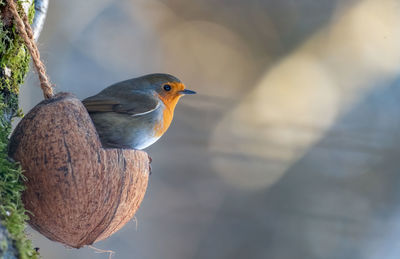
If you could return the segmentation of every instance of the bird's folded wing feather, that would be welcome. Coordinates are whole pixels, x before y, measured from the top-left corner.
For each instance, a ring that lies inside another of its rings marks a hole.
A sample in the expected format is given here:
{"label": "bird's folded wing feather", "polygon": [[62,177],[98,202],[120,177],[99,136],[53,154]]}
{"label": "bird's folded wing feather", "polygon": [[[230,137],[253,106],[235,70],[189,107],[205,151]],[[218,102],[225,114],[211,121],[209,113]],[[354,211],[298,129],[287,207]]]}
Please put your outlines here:
{"label": "bird's folded wing feather", "polygon": [[102,112],[112,112],[128,114],[132,116],[136,116],[141,115],[152,112],[160,106],[160,100],[154,96],[147,94],[134,94],[136,95],[121,97],[122,96],[117,97],[109,96],[98,95],[90,97],[82,101],[89,113]]}

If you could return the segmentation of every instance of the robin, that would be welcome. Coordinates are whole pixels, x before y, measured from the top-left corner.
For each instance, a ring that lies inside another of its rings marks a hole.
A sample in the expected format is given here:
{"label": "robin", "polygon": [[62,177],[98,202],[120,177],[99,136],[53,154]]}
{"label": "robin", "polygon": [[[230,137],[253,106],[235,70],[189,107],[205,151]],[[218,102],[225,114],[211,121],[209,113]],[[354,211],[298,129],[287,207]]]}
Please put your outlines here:
{"label": "robin", "polygon": [[195,94],[196,92],[185,89],[185,85],[177,78],[168,74],[152,74],[120,82],[112,85],[106,88],[96,95],[89,97],[82,101],[92,119],[104,148],[120,148],[143,149],[153,144],[166,132],[172,121],[175,107],[181,96],[188,94]]}

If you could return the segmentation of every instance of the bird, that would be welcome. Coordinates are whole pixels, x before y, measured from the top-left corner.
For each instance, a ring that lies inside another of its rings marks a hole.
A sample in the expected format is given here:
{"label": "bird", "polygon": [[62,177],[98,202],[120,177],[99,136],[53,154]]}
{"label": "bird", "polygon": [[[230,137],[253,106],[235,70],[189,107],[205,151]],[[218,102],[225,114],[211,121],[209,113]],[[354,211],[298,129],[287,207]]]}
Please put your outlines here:
{"label": "bird", "polygon": [[97,94],[87,98],[82,101],[92,120],[100,139],[103,148],[113,148],[134,149],[139,150],[144,149],[153,144],[166,132],[172,121],[176,104],[182,96],[197,93],[194,91],[186,89],[185,85],[177,78],[169,74],[157,73],[155,74],[150,74],[116,83],[106,88]]}

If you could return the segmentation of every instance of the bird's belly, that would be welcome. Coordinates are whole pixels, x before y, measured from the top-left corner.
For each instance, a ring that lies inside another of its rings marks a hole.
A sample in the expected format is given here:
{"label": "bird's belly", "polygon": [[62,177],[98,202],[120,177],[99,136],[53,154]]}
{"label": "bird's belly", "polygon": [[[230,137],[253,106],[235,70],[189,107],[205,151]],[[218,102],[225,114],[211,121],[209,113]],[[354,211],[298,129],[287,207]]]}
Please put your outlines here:
{"label": "bird's belly", "polygon": [[144,136],[140,136],[134,140],[131,144],[131,145],[134,149],[138,149],[140,150],[145,148],[155,143],[160,137],[150,136],[149,134],[148,136],[142,135]]}
{"label": "bird's belly", "polygon": [[132,127],[131,138],[129,142],[131,147],[135,149],[143,149],[155,143],[162,135],[157,136],[155,129],[156,129],[156,125],[162,124],[162,117],[156,113],[152,116],[148,116],[151,118],[145,118],[144,116],[136,121],[132,122],[136,127]]}

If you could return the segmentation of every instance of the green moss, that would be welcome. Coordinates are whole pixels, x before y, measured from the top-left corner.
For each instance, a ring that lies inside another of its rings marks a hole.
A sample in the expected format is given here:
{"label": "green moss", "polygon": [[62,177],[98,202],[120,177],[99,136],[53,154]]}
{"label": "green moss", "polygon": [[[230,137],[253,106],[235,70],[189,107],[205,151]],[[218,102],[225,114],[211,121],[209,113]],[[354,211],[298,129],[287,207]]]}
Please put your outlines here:
{"label": "green moss", "polygon": [[8,244],[6,239],[3,239],[0,243],[0,250],[3,251],[7,251],[8,247]]}
{"label": "green moss", "polygon": [[[6,27],[0,18],[0,221],[7,229],[19,253],[19,258],[39,258],[38,254],[33,248],[31,241],[26,237],[25,230],[28,217],[21,201],[21,193],[24,189],[24,177],[21,169],[18,164],[9,159],[7,153],[8,137],[11,131],[11,122],[12,118],[21,114],[18,105],[18,99],[19,87],[23,82],[29,68],[30,57],[27,50],[13,25]],[[32,5],[29,11],[29,19],[33,20],[34,8]],[[4,5],[4,1],[0,0],[0,8]]]}
{"label": "green moss", "polygon": [[2,223],[7,229],[10,234],[19,253],[19,257],[24,259],[27,258],[39,258],[33,247],[30,240],[28,240],[25,233],[26,221],[28,217],[21,201],[21,193],[24,189],[24,188],[22,171],[18,165],[10,160],[7,155],[7,151],[8,135],[10,131],[10,127],[1,128],[0,135],[0,214],[0,218]]}

